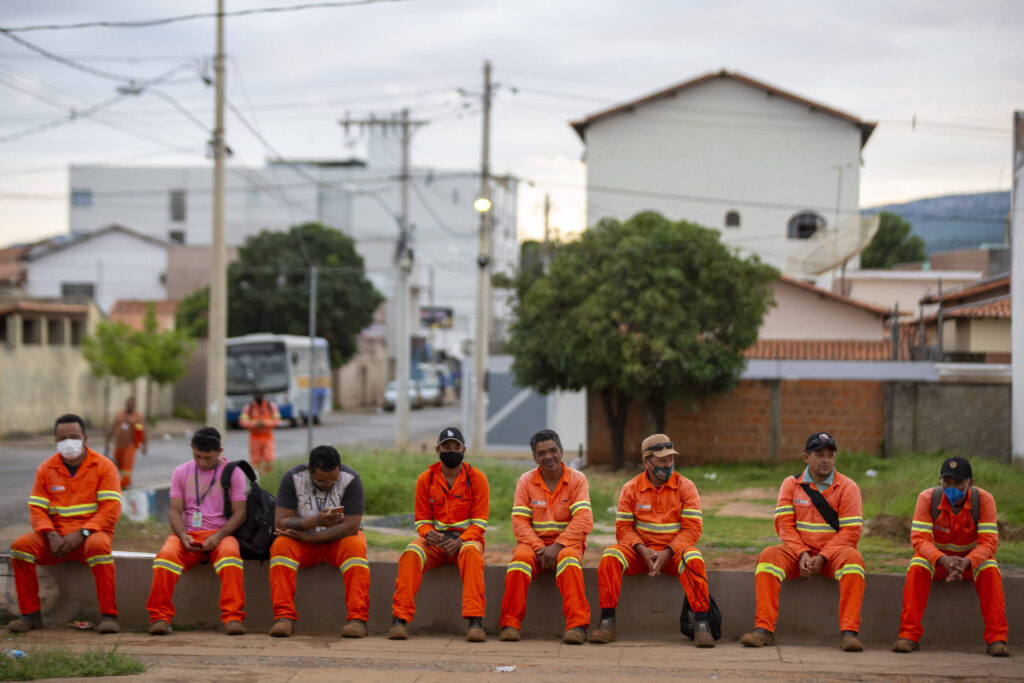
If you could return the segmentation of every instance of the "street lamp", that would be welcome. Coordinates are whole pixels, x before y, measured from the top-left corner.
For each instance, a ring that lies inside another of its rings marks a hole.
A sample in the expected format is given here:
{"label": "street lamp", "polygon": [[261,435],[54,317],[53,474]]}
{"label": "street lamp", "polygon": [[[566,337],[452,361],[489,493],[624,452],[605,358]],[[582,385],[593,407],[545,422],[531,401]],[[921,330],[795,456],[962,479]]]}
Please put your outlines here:
{"label": "street lamp", "polygon": [[484,197],[482,197],[475,200],[473,205],[474,209],[481,213],[485,213],[489,211],[492,207],[490,200]]}

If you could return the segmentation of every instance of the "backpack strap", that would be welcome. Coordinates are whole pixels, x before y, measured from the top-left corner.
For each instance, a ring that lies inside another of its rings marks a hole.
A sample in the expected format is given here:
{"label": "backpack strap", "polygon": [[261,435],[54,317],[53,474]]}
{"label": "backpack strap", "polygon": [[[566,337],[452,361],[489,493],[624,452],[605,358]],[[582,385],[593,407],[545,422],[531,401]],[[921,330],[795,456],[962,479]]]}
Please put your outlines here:
{"label": "backpack strap", "polygon": [[[980,504],[979,495],[975,487],[970,486],[968,490],[971,503],[971,515],[976,529],[980,516]],[[943,489],[940,485],[932,488],[931,513],[933,522],[939,517],[939,507],[943,494]],[[958,510],[953,513],[958,515]]]}
{"label": "backpack strap", "polygon": [[815,489],[808,483],[799,482],[802,473],[793,476],[809,497],[823,519],[838,533],[840,527],[838,514],[825,499],[820,492]]}
{"label": "backpack strap", "polygon": [[251,485],[255,485],[257,481],[256,473],[248,462],[244,460],[229,461],[224,468],[221,475],[221,484],[224,494],[225,507],[224,508],[226,514],[231,510],[230,489],[232,476],[235,469],[239,468],[245,473]]}

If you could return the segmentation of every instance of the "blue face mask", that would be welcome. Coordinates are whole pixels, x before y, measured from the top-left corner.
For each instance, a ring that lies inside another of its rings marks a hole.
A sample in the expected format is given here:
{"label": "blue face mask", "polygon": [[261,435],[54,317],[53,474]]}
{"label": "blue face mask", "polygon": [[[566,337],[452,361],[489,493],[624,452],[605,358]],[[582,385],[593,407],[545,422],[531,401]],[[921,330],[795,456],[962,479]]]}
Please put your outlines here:
{"label": "blue face mask", "polygon": [[669,466],[667,467],[653,467],[653,472],[656,476],[662,478],[665,482],[671,477],[674,471],[674,466]]}
{"label": "blue face mask", "polygon": [[954,487],[943,487],[944,494],[949,501],[951,505],[955,506],[966,496],[966,492]]}

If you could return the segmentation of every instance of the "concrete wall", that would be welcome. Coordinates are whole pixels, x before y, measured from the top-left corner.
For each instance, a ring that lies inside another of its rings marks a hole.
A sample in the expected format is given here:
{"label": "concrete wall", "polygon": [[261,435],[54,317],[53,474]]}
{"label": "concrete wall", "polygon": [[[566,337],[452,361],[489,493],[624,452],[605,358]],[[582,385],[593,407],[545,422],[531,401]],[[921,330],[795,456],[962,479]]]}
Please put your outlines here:
{"label": "concrete wall", "polygon": [[774,286],[775,306],[768,310],[758,334],[759,339],[831,339],[880,341],[884,339],[884,322],[879,315],[865,309],[842,303],[780,280]]}
{"label": "concrete wall", "polygon": [[[683,593],[675,577],[625,577],[617,618],[619,637],[664,637],[669,644],[684,638],[677,628]],[[835,581],[819,577],[783,583],[777,638],[838,642],[838,589]],[[925,617],[922,644],[927,648],[950,646],[961,648],[982,643],[983,625],[972,585],[939,583],[934,587]],[[343,582],[336,569],[322,565],[299,571],[296,600],[299,617],[296,634],[338,635],[345,617]],[[410,626],[411,632],[464,633],[465,622],[460,618],[461,585],[456,567],[446,566],[426,573],[418,597],[416,618]],[[904,577],[900,575],[868,575],[860,636],[866,642],[886,647],[897,637]],[[57,593],[53,608],[43,615],[51,626],[79,618],[98,619],[98,608],[92,576],[83,564],[69,563],[41,569],[53,577]],[[751,571],[711,571],[708,578],[712,593],[723,615],[723,639],[734,640],[753,627],[754,581]],[[175,594],[176,615],[174,627],[219,626],[218,582],[211,566],[200,566],[182,576]],[[149,624],[144,605],[151,585],[152,557],[118,557],[116,561],[118,598],[121,628],[142,629]],[[523,630],[525,637],[544,638],[560,635],[564,625],[560,599],[551,571],[541,575],[531,586]],[[267,563],[245,562],[246,625],[250,633],[265,633],[272,623]],[[392,596],[397,567],[396,563],[371,562],[370,634],[384,634],[390,624]],[[1024,612],[1013,607],[1024,603],[1024,577],[1003,577],[1012,647],[1019,642],[1024,628]],[[489,633],[496,634],[506,567],[491,565],[485,569],[487,607],[484,622]],[[599,620],[596,568],[584,568],[584,579],[594,627]],[[15,603],[12,582],[8,579],[5,593],[8,612]]]}
{"label": "concrete wall", "polygon": [[372,339],[360,338],[358,342],[357,353],[347,364],[333,372],[333,392],[335,405],[342,410],[381,405],[384,391],[388,382],[388,357],[386,345],[383,339]]}
{"label": "concrete wall", "polygon": [[[847,271],[845,281],[849,296],[859,300],[889,309],[897,302],[902,312],[916,314],[919,310],[919,301],[925,294],[934,293],[938,290],[938,280],[941,278],[944,291],[977,280],[984,276],[982,269],[965,264],[957,271],[942,271],[936,266],[933,259],[933,270],[925,271],[871,270]],[[833,282],[834,289],[838,289],[839,279]],[[933,310],[934,306],[925,309]]]}
{"label": "concrete wall", "polygon": [[1002,353],[1012,353],[1011,319],[970,319],[968,323],[969,335],[969,346],[966,350],[973,352]]}

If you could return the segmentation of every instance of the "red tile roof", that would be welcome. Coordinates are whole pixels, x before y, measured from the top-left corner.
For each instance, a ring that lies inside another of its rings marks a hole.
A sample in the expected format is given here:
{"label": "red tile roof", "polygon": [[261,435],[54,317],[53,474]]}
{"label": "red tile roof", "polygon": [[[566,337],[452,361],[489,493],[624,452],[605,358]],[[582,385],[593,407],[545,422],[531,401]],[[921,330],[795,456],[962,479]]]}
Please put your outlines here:
{"label": "red tile roof", "polygon": [[24,284],[27,276],[27,271],[23,262],[0,262],[0,284],[13,285],[19,285]]}
{"label": "red tile roof", "polygon": [[[1010,285],[1010,278],[1008,274],[998,277],[976,282],[968,283],[957,288],[944,291],[941,298],[947,304],[990,292],[998,293],[998,290],[1005,289],[1008,293]],[[921,304],[939,303],[939,297],[937,293],[927,295],[921,299]]]}
{"label": "red tile roof", "polygon": [[[876,361],[892,360],[892,342],[888,340],[879,341],[857,340],[774,339],[760,339],[753,346],[745,351],[745,356],[749,359],[795,360]],[[909,353],[903,336],[899,350],[900,360],[909,360]]]}
{"label": "red tile roof", "polygon": [[[142,300],[118,300],[114,305],[109,316],[112,321],[125,323],[134,329],[142,331],[147,307],[150,301]],[[158,331],[166,331],[175,327],[175,315],[178,302],[172,300],[152,301],[155,306],[155,311]]]}
{"label": "red tile roof", "polygon": [[71,304],[52,301],[21,300],[17,301],[0,301],[0,315],[14,312],[44,315],[66,315],[75,316],[79,315],[86,316],[90,310],[88,304]]}
{"label": "red tile roof", "polygon": [[1012,315],[1012,297],[1007,296],[943,310],[943,318],[975,318],[998,319],[1010,319]]}

